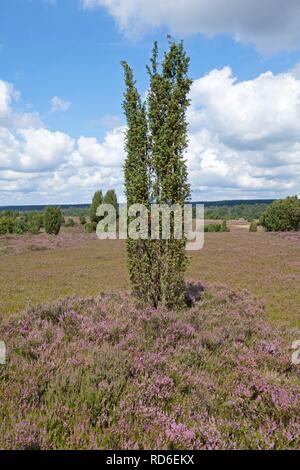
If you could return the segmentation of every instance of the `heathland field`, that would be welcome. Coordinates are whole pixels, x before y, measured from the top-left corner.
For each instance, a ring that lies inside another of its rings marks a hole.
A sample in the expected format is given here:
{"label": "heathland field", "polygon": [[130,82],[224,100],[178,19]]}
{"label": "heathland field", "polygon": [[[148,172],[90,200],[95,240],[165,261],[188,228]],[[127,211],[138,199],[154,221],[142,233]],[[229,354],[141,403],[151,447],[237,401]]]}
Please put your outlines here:
{"label": "heathland field", "polygon": [[300,268],[300,233],[269,234],[262,231],[249,233],[247,224],[231,222],[230,232],[206,233],[204,249],[198,252],[189,252],[190,262],[187,278],[187,290],[192,306],[177,310],[156,309],[138,303],[130,296],[125,257],[125,244],[120,241],[99,241],[94,234],[85,233],[80,225],[70,228],[64,227],[57,237],[44,234],[0,237],[0,310],[0,339],[5,342],[7,349],[6,365],[0,367],[0,449],[300,449],[299,408],[300,404],[299,367],[292,359],[292,345],[299,335]]}
{"label": "heathland field", "polygon": [[[78,225],[73,228],[63,228],[57,237],[44,234],[17,236],[0,236],[0,307],[1,315],[8,316],[30,306],[51,302],[70,296],[95,296],[101,292],[124,291],[129,289],[125,255],[125,244],[121,241],[99,241],[94,233],[88,234]],[[266,233],[262,231],[255,233],[249,233],[247,223],[230,222],[230,233],[206,233],[204,247],[201,251],[187,253],[191,260],[186,279],[204,283],[222,284],[236,291],[246,289],[254,296],[265,303],[269,319],[287,322],[292,326],[300,326],[300,233]]]}

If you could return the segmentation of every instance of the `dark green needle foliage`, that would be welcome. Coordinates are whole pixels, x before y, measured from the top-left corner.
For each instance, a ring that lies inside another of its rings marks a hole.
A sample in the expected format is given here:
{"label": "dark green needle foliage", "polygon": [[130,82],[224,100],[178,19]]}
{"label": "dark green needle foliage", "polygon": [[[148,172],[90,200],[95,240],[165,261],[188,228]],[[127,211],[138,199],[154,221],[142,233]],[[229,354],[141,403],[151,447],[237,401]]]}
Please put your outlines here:
{"label": "dark green needle foliage", "polygon": [[[141,101],[140,96],[137,90],[133,76],[133,72],[127,63],[123,62],[126,90],[124,94],[124,99],[123,106],[128,125],[125,142],[127,157],[124,165],[125,187],[125,193],[128,207],[134,204],[142,204],[150,209],[150,181],[148,132],[146,111],[145,106]],[[151,241],[140,238],[136,240],[128,238],[126,242],[127,254],[127,261],[132,288],[135,295],[144,302],[151,303],[152,297],[151,272]],[[128,223],[131,223],[131,217],[128,217]]]}
{"label": "dark green needle foliage", "polygon": [[112,205],[115,209],[117,214],[118,212],[118,203],[117,196],[115,190],[111,189],[107,191],[103,199],[103,203]]}
{"label": "dark green needle foliage", "polygon": [[52,206],[45,208],[44,217],[44,224],[45,230],[47,234],[51,234],[58,235],[59,232],[61,227],[62,219],[62,214],[60,209],[56,207],[50,207]]}
{"label": "dark green needle foliage", "polygon": [[[162,65],[158,64],[158,50],[157,43],[154,44],[150,64],[147,68],[150,82],[146,103],[142,102],[136,87],[132,71],[126,62],[123,63],[126,88],[124,103],[124,109],[128,125],[126,136],[125,186],[128,205],[140,203],[150,208],[151,203],[172,205],[177,203],[183,208],[184,203],[188,201],[190,194],[186,162],[184,156],[187,146],[187,129],[186,112],[189,105],[188,95],[192,82],[188,76],[189,59],[186,54],[182,42],[177,44],[171,40],[168,51],[164,54]],[[186,239],[176,240],[172,229],[173,216],[171,219],[171,238],[167,240],[127,240],[128,263],[133,289],[137,296],[156,307],[179,307],[183,305],[185,293],[184,276],[187,261],[185,253]]]}
{"label": "dark green needle foliage", "polygon": [[281,200],[277,200],[272,203],[261,216],[260,223],[265,229],[267,231],[295,231],[300,230],[300,202],[297,196],[291,196]]}
{"label": "dark green needle foliage", "polygon": [[250,223],[249,230],[249,232],[257,232],[258,230],[258,225],[256,220],[252,220]]}
{"label": "dark green needle foliage", "polygon": [[101,189],[100,191],[96,191],[93,197],[92,202],[90,209],[90,222],[96,224],[96,226],[100,219],[96,214],[98,206],[102,204],[103,202],[103,197]]}

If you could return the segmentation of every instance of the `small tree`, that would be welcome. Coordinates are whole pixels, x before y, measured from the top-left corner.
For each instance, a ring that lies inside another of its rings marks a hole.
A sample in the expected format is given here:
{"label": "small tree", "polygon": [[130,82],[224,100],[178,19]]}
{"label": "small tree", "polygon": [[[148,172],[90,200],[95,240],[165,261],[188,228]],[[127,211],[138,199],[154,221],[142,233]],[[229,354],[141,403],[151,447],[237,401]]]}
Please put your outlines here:
{"label": "small tree", "polygon": [[98,206],[102,204],[103,202],[103,197],[101,189],[100,191],[96,191],[93,197],[92,202],[90,209],[90,222],[93,223],[98,223],[100,219],[96,214]]}
{"label": "small tree", "polygon": [[21,235],[28,231],[28,228],[27,217],[21,216],[14,219],[13,229],[13,233],[20,235]]}
{"label": "small tree", "polygon": [[230,232],[230,230],[228,226],[227,227],[227,222],[225,218],[222,223],[220,229],[221,232]]}
{"label": "small tree", "polygon": [[44,216],[44,224],[45,230],[47,234],[53,234],[58,235],[59,232],[61,227],[62,219],[62,214],[60,209],[59,208],[50,206],[45,209]]}
{"label": "small tree", "polygon": [[[123,62],[124,74],[126,90],[125,89],[123,106],[128,125],[125,141],[125,148],[127,155],[124,166],[125,188],[125,193],[128,206],[135,204],[142,204],[150,209],[150,197],[149,188],[150,184],[148,152],[147,122],[145,105],[142,104],[140,96],[136,88],[132,70],[126,62]],[[152,285],[151,262],[151,241],[142,239],[142,238],[135,240],[129,238],[126,240],[127,258],[127,264],[133,292],[135,296],[145,302],[153,304],[154,295]],[[128,216],[128,224],[132,221]]]}
{"label": "small tree", "polygon": [[75,226],[75,222],[74,219],[70,218],[69,218],[66,223],[66,225],[65,223],[66,227],[73,227]]}
{"label": "small tree", "polygon": [[297,196],[292,196],[285,199],[274,201],[266,210],[261,217],[260,224],[264,227],[266,231],[283,231],[300,230],[300,202]]}
{"label": "small tree", "polygon": [[39,232],[40,228],[39,223],[35,220],[34,219],[30,221],[28,225],[28,231],[32,234],[37,235]]}
{"label": "small tree", "polygon": [[[187,126],[186,113],[189,102],[188,95],[192,81],[188,77],[189,60],[181,43],[170,42],[169,50],[165,53],[161,68],[158,64],[158,50],[157,43],[154,44],[150,65],[147,69],[150,79],[150,86],[146,103],[142,103],[140,96],[136,88],[132,71],[127,63],[123,63],[126,87],[124,107],[128,125],[126,136],[125,188],[128,205],[139,203],[149,208],[152,203],[170,205],[176,204],[183,207],[190,194],[186,162],[184,156],[187,145]],[[134,292],[145,301],[150,302],[153,306],[178,307],[183,305],[185,296],[184,276],[187,260],[185,253],[186,240],[174,239],[174,219],[172,215],[171,220],[171,236],[169,240],[127,240],[127,250],[129,270]]]}
{"label": "small tree", "polygon": [[118,212],[118,203],[117,196],[115,190],[112,189],[107,191],[103,199],[103,203],[112,205],[115,209],[117,214]]}
{"label": "small tree", "polygon": [[252,220],[249,227],[249,232],[257,232],[258,230],[257,222],[254,220]]}
{"label": "small tree", "polygon": [[[187,124],[186,113],[190,102],[188,96],[192,82],[188,76],[189,58],[186,54],[182,42],[177,44],[171,40],[169,49],[165,54],[160,68],[158,61],[158,47],[155,41],[150,65],[147,69],[150,79],[150,88],[148,96],[148,111],[150,151],[151,199],[154,203],[170,205],[179,204],[182,208],[189,198],[190,190],[185,154],[187,146]],[[155,304],[170,307],[182,306],[184,304],[185,294],[184,274],[187,266],[187,260],[185,252],[186,240],[175,240],[171,225],[171,236],[169,240],[159,240],[153,244],[152,265],[153,283],[156,287],[156,295]]]}
{"label": "small tree", "polygon": [[43,227],[44,221],[43,213],[41,212],[37,212],[39,213],[34,214],[32,218],[32,221],[37,225],[39,230]]}

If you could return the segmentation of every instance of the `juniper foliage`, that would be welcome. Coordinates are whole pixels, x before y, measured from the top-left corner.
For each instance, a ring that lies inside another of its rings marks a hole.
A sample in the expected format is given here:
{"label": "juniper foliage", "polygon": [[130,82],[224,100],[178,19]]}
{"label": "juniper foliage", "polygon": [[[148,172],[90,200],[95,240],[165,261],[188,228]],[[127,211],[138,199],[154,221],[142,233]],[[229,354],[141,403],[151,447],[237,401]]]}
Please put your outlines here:
{"label": "juniper foliage", "polygon": [[103,202],[103,198],[102,191],[96,191],[93,197],[92,202],[90,209],[90,221],[91,223],[95,223],[97,224],[99,222],[100,218],[96,215],[97,209],[102,203]]}
{"label": "juniper foliage", "polygon": [[[172,205],[179,204],[182,208],[189,198],[190,192],[186,162],[184,156],[187,145],[187,129],[186,112],[189,105],[188,95],[192,81],[188,76],[189,60],[182,44],[170,41],[169,49],[165,54],[160,67],[158,61],[158,45],[154,43],[150,64],[147,68],[150,84],[146,102],[143,103],[137,90],[132,71],[126,62],[123,62],[126,88],[124,103],[124,109],[128,125],[126,136],[125,186],[128,206],[135,203],[145,204],[150,209],[151,203]],[[155,307],[161,306],[170,308],[183,306],[185,293],[184,277],[187,261],[185,253],[186,239],[178,240],[174,238],[174,216],[171,216],[171,237],[167,240],[141,240],[127,240],[127,253],[130,276],[134,292],[143,300],[149,302]],[[151,220],[149,220],[149,232]]]}
{"label": "juniper foliage", "polygon": [[58,235],[59,232],[61,227],[62,219],[62,214],[60,209],[56,207],[52,207],[50,206],[45,209],[44,216],[44,224],[45,230],[47,234],[51,234]]}

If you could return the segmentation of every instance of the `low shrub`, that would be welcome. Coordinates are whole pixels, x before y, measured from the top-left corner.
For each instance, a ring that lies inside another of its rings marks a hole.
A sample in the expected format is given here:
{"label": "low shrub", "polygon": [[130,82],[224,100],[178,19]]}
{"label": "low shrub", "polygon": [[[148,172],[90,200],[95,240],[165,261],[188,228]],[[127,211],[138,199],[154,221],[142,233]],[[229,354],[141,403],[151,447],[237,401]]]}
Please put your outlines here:
{"label": "low shrub", "polygon": [[12,217],[8,216],[4,217],[1,217],[0,220],[0,235],[2,234],[13,233],[14,224],[14,220]]}
{"label": "low shrub", "polygon": [[71,218],[69,218],[65,224],[66,227],[74,227],[75,225],[75,221]]}
{"label": "low shrub", "polygon": [[98,223],[93,222],[92,223],[88,223],[84,226],[85,232],[90,233],[94,232],[96,230],[97,224]]}
{"label": "low shrub", "polygon": [[7,223],[5,219],[6,218],[0,218],[0,235],[2,235],[7,234],[8,230]]}
{"label": "low shrub", "polygon": [[38,234],[40,230],[40,226],[38,222],[39,221],[33,220],[28,224],[28,231],[32,234]]}
{"label": "low shrub", "polygon": [[230,230],[228,226],[227,225],[227,221],[225,220],[224,219],[221,225],[221,230],[219,231],[224,232],[230,232]]}
{"label": "low shrub", "polygon": [[20,214],[16,211],[10,210],[2,210],[4,211],[0,211],[0,219],[4,217],[5,218],[15,218]]}
{"label": "low shrub", "polygon": [[62,214],[59,208],[49,206],[51,207],[47,207],[44,213],[44,224],[45,230],[47,234],[53,234],[58,235],[59,232],[61,227],[62,219]]}
{"label": "low shrub", "polygon": [[86,223],[86,219],[84,215],[80,215],[79,220],[81,225],[85,225]]}
{"label": "low shrub", "polygon": [[230,232],[230,230],[227,224],[226,220],[225,220],[221,223],[223,224],[218,223],[214,224],[208,224],[204,225],[204,232]]}
{"label": "low shrub", "polygon": [[23,216],[15,219],[13,225],[13,233],[20,235],[24,234],[24,233],[28,232],[28,227],[27,218]]}
{"label": "low shrub", "polygon": [[208,224],[204,225],[204,232],[215,232],[220,231],[220,224]]}
{"label": "low shrub", "polygon": [[256,221],[254,220],[252,220],[249,227],[249,232],[257,232],[258,230],[258,225]]}
{"label": "low shrub", "polygon": [[37,226],[39,230],[43,227],[44,223],[44,216],[43,212],[30,212],[28,218],[29,223],[33,223]]}

